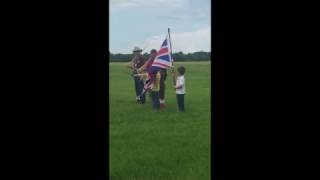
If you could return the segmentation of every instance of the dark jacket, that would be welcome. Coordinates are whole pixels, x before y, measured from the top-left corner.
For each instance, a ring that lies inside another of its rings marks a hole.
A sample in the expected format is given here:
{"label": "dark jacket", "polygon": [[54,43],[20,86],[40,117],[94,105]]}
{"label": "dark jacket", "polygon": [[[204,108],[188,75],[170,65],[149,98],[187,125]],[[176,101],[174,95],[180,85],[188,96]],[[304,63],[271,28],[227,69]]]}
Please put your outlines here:
{"label": "dark jacket", "polygon": [[143,55],[139,54],[141,55],[138,55],[138,57],[135,57],[133,61],[133,65],[135,69],[137,69],[144,65],[145,61],[146,63],[146,59]]}

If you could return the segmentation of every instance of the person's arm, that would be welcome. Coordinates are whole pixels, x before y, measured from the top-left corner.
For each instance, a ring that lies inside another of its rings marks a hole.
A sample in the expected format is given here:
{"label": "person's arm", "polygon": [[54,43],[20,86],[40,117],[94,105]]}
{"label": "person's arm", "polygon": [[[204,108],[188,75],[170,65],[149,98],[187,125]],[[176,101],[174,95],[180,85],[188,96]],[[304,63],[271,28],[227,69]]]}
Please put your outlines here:
{"label": "person's arm", "polygon": [[140,73],[147,70],[147,67],[151,60],[152,61],[155,57],[156,56],[152,56],[148,58],[145,62],[137,71]]}
{"label": "person's arm", "polygon": [[177,78],[177,83],[174,87],[174,89],[181,89],[183,86],[183,82],[181,78],[179,78],[178,80]]}
{"label": "person's arm", "polygon": [[146,73],[142,73],[144,74],[137,74],[133,75],[136,76],[147,77],[149,75]]}
{"label": "person's arm", "polygon": [[182,85],[178,86],[176,86],[175,89],[181,89],[182,87]]}
{"label": "person's arm", "polygon": [[136,58],[137,57],[133,57],[131,61],[127,64],[127,67],[131,69],[134,69],[134,62]]}
{"label": "person's arm", "polygon": [[180,89],[184,86],[182,85],[178,85],[180,86],[175,86],[174,89]]}
{"label": "person's arm", "polygon": [[173,77],[173,82],[174,88],[176,85],[176,83],[177,77],[176,73],[173,68],[171,72]]}
{"label": "person's arm", "polygon": [[146,67],[151,60],[150,58],[136,71],[139,73],[140,73],[146,70]]}
{"label": "person's arm", "polygon": [[133,62],[131,61],[125,66],[131,69],[134,69],[133,64]]}

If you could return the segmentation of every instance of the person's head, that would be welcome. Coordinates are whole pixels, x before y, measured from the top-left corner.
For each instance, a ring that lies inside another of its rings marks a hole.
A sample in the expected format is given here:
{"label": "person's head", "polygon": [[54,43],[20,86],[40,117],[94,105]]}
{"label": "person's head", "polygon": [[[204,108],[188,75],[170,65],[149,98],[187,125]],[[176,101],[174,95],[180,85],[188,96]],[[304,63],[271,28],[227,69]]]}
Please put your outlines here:
{"label": "person's head", "polygon": [[180,66],[180,68],[179,66],[177,70],[179,74],[180,75],[184,75],[186,71],[186,70],[184,66]]}
{"label": "person's head", "polygon": [[152,49],[150,52],[150,53],[152,56],[156,56],[157,54],[157,50],[156,49]]}
{"label": "person's head", "polygon": [[137,55],[141,54],[142,50],[143,49],[141,49],[137,46],[135,46],[133,50],[133,54],[136,55]]}

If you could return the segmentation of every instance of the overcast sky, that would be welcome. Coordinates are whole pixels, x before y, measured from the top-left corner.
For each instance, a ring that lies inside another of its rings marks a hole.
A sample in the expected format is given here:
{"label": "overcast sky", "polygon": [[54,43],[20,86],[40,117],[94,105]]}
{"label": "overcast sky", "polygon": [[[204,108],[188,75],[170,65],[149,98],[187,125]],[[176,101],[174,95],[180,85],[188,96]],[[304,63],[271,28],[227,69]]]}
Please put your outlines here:
{"label": "overcast sky", "polygon": [[170,27],[173,52],[184,51],[182,52],[210,51],[210,39],[211,34],[210,23],[210,16],[211,12],[210,5],[210,0],[110,0],[110,49],[111,53],[131,53],[134,46],[138,46],[148,51],[153,48],[158,50],[167,33],[167,28]]}

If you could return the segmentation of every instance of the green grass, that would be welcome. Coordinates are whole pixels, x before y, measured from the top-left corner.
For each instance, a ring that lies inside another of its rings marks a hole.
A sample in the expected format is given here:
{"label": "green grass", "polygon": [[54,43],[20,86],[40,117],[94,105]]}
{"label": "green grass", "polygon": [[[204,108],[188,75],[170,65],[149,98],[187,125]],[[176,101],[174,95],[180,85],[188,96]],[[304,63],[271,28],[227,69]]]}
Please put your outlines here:
{"label": "green grass", "polygon": [[186,89],[185,104],[186,112],[182,113],[177,111],[176,99],[173,87],[172,77],[169,73],[166,82],[166,109],[158,111],[152,110],[151,105],[150,98],[147,99],[147,103],[143,105],[137,104],[135,100],[134,83],[123,63],[110,63],[110,129],[110,174],[111,180],[206,180],[210,179],[210,66],[209,62],[190,63],[187,62],[183,63],[176,63],[176,66],[183,64],[186,68]]}

